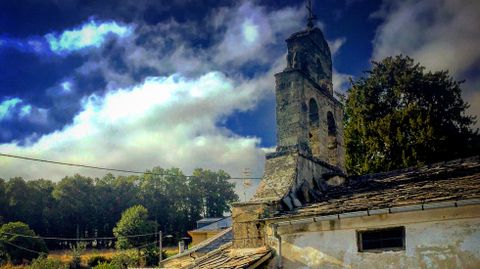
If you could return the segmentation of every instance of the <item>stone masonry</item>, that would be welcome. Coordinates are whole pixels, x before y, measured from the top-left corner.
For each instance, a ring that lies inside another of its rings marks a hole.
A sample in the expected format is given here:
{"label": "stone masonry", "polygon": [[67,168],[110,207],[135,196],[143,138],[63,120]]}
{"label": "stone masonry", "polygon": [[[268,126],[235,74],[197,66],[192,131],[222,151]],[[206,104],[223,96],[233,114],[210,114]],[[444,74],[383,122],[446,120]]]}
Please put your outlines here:
{"label": "stone masonry", "polygon": [[291,210],[322,199],[322,195],[329,186],[341,184],[345,178],[343,130],[342,120],[343,116],[343,108],[341,104],[333,95],[331,53],[320,29],[316,28],[310,28],[292,35],[286,40],[288,49],[287,58],[287,67],[281,72],[275,75],[276,83],[277,151],[266,156],[265,172],[261,182],[253,198],[248,202],[235,204],[232,211],[233,222],[234,248],[248,248],[266,245],[264,222],[261,220],[281,211]]}

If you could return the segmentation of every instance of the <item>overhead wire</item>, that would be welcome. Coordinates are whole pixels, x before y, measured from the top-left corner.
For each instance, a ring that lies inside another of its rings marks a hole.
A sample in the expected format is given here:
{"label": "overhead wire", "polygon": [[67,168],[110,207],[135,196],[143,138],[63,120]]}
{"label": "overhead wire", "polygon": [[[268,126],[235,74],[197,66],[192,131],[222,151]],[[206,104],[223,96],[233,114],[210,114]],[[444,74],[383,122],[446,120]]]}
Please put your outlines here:
{"label": "overhead wire", "polygon": [[[86,168],[99,170],[128,173],[135,174],[144,174],[162,176],[169,176],[198,177],[193,175],[176,175],[165,173],[158,173],[146,171],[142,171],[126,169],[110,168],[98,166],[89,165],[72,163],[68,162],[58,161],[29,157],[17,155],[12,154],[0,153],[0,156],[10,158],[39,162],[67,166]],[[227,179],[238,180],[243,180],[247,178],[242,177],[230,177]],[[247,179],[261,179],[261,177],[250,177]]]}
{"label": "overhead wire", "polygon": [[[0,151],[0,156],[3,157],[12,158],[31,161],[51,164],[68,166],[86,168],[100,170],[118,172],[122,172],[126,173],[150,175],[163,176],[185,177],[189,178],[193,178],[198,177],[193,175],[176,175],[165,173],[157,173],[153,172],[124,169],[111,168],[96,166],[66,162],[50,160],[23,156],[11,154],[1,153]],[[262,179],[261,177],[228,177],[229,180]],[[267,180],[262,181],[275,193],[278,197],[282,196],[277,192],[275,187],[271,185]]]}
{"label": "overhead wire", "polygon": [[[180,177],[181,176],[189,178],[193,178],[198,176],[190,175],[174,175],[166,173],[157,173],[153,172],[124,169],[110,168],[104,167],[73,163],[58,161],[29,157],[11,154],[1,153],[0,151],[0,156],[5,157],[37,162],[60,165],[85,168],[100,170],[108,171],[129,173],[136,174],[143,174],[161,176],[176,176]],[[263,179],[260,177],[247,177],[249,178],[241,177],[229,177],[228,180],[234,180],[257,179]],[[263,182],[270,187],[277,196],[280,196],[276,190],[268,181],[264,180]]]}
{"label": "overhead wire", "polygon": [[32,253],[39,254],[45,254],[43,253],[47,254],[45,252],[41,252],[33,250],[17,245],[7,241],[2,241],[2,242],[7,244],[18,248]]}
{"label": "overhead wire", "polygon": [[[115,237],[105,237],[85,238],[77,238],[57,237],[53,237],[35,236],[20,234],[11,233],[5,232],[1,232],[0,234],[5,234],[18,237],[29,238],[48,240],[70,241],[86,241],[107,240],[113,240],[118,239]],[[155,233],[142,234],[134,235],[128,235],[122,236],[120,237],[125,238],[144,237],[153,235],[157,235],[160,233]]]}
{"label": "overhead wire", "polygon": [[[45,252],[41,252],[27,248],[24,247],[7,241],[2,241],[2,242],[17,248],[22,250],[37,254],[41,255],[44,254],[48,254]],[[157,241],[153,241],[155,242],[152,242],[138,246],[134,246],[133,248],[137,249],[141,249],[150,245],[153,245],[157,243]],[[147,256],[147,254],[143,254],[145,255],[141,255],[141,257]]]}

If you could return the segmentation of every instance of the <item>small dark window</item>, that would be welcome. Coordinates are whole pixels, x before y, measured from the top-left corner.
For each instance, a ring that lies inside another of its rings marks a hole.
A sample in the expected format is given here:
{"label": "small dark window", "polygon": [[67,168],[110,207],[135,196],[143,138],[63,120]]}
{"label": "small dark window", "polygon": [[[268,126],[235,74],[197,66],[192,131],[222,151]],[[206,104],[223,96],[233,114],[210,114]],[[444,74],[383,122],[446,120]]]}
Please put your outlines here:
{"label": "small dark window", "polygon": [[336,136],[336,125],[334,117],[332,112],[329,111],[327,114],[327,118],[328,134],[330,136]]}
{"label": "small dark window", "polygon": [[357,232],[358,241],[358,245],[359,251],[371,251],[394,250],[403,250],[405,247],[405,227],[396,227],[394,228],[390,228],[374,230],[360,231]]}
{"label": "small dark window", "polygon": [[319,121],[319,118],[318,107],[316,102],[313,98],[309,100],[309,119],[310,125],[318,125]]}

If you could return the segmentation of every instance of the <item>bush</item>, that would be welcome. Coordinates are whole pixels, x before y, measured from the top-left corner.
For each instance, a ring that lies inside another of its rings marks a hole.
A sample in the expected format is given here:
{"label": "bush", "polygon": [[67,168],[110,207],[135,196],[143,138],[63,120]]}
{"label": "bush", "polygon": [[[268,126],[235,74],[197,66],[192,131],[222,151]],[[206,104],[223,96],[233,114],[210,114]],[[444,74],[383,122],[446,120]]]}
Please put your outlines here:
{"label": "bush", "polygon": [[111,264],[114,264],[118,266],[123,269],[128,267],[143,266],[145,265],[145,262],[140,255],[139,251],[132,249],[134,250],[127,250],[113,256]]}
{"label": "bush", "polygon": [[[145,258],[145,262],[147,266],[158,265],[159,261],[159,248],[157,247],[149,247],[142,250],[143,254],[142,256],[146,257]],[[164,250],[162,253],[162,259],[165,258],[166,258],[166,254]]]}
{"label": "bush", "polygon": [[32,260],[39,257],[39,253],[48,253],[48,250],[43,239],[37,238],[33,230],[31,230],[27,224],[20,222],[11,222],[1,226],[0,231],[0,241],[4,241],[0,246],[0,257],[3,257],[14,264],[18,264],[25,260]]}
{"label": "bush", "polygon": [[112,263],[105,262],[101,262],[96,266],[91,269],[121,269],[123,268],[118,265],[111,262]]}
{"label": "bush", "polygon": [[83,242],[79,242],[81,243],[77,243],[73,248],[72,246],[72,260],[70,263],[70,269],[78,269],[82,268],[81,265],[81,256],[85,250],[86,248],[86,244]]}
{"label": "bush", "polygon": [[89,258],[87,263],[89,267],[94,267],[100,264],[101,263],[107,263],[111,262],[111,259],[107,258],[103,256],[97,255],[98,256],[93,256]]}
{"label": "bush", "polygon": [[69,267],[68,266],[64,264],[59,260],[49,258],[41,257],[42,258],[35,259],[30,266],[26,267],[29,269],[66,269]]}

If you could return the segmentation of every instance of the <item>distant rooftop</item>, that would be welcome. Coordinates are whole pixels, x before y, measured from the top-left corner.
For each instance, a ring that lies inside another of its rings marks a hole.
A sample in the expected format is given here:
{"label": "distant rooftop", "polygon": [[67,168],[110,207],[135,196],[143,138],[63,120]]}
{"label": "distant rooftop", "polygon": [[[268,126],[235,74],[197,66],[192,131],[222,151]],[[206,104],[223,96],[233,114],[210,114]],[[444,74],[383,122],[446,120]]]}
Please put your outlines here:
{"label": "distant rooftop", "polygon": [[216,222],[223,219],[224,218],[204,218],[202,219],[197,221],[197,229],[198,229],[211,224],[212,223]]}
{"label": "distant rooftop", "polygon": [[[221,219],[221,218],[205,226],[201,226],[201,227],[195,230],[193,230],[193,232],[198,231],[211,231],[224,229],[228,228],[232,226],[232,216]],[[198,223],[197,226],[198,228]]]}

